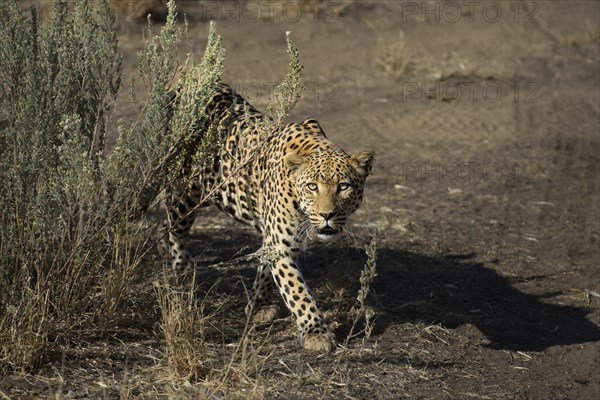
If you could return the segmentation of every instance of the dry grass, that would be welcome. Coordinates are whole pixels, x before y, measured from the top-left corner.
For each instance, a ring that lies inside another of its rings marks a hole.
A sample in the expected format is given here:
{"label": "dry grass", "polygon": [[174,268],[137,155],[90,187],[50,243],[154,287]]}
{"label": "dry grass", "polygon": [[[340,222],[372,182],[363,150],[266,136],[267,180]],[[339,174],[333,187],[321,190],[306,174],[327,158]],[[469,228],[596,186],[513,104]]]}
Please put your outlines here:
{"label": "dry grass", "polygon": [[[457,51],[451,51],[438,55],[434,55],[424,48],[420,41],[411,41],[407,39],[403,31],[399,30],[397,39],[391,41],[388,36],[381,33],[381,25],[369,24],[377,38],[377,47],[375,59],[375,64],[385,73],[393,79],[404,82],[427,83],[432,83],[458,77],[479,77],[487,79],[498,74],[501,69],[496,65],[492,68],[478,65],[472,60],[464,56]],[[393,28],[395,32],[398,28]]]}
{"label": "dry grass", "polygon": [[169,370],[173,373],[175,379],[184,379],[194,382],[206,377],[210,370],[209,362],[204,338],[205,330],[204,307],[197,299],[195,289],[196,285],[195,274],[190,281],[181,285],[170,283],[168,270],[164,272],[162,282],[156,287],[158,303],[161,313],[160,329],[165,342],[165,354]]}
{"label": "dry grass", "polygon": [[[31,289],[23,293],[19,303],[25,307],[15,307],[4,314],[4,319],[0,322],[0,326],[8,328],[0,337],[3,344],[0,348],[0,365],[9,365],[25,367],[38,367],[47,351],[48,341],[48,292],[37,293]],[[10,346],[5,345],[10,342]]]}
{"label": "dry grass", "polygon": [[395,79],[401,79],[406,77],[413,73],[415,67],[416,69],[414,56],[410,49],[406,44],[403,31],[399,30],[398,41],[385,41],[378,31],[375,31],[378,35],[379,56],[375,58],[376,64],[387,74]]}

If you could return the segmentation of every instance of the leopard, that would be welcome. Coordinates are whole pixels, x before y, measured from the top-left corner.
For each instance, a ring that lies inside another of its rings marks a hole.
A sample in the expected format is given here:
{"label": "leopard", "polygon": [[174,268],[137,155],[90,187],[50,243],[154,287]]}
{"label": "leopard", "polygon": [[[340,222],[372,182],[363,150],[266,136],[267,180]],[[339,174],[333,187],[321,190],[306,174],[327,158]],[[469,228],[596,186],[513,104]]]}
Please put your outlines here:
{"label": "leopard", "polygon": [[245,312],[255,324],[268,323],[276,319],[281,311],[276,300],[276,291],[295,320],[302,348],[318,352],[332,352],[336,347],[336,339],[303,276],[298,264],[298,256],[309,238],[327,241],[339,236],[343,232],[348,218],[361,206],[366,178],[371,172],[375,156],[374,150],[365,150],[350,154],[329,140],[318,121],[311,117],[300,123],[281,124],[267,132],[260,126],[272,126],[270,117],[260,112],[226,83],[219,83],[207,102],[205,115],[210,115],[208,125],[215,124],[226,127],[225,139],[213,159],[181,194],[170,194],[165,202],[167,213],[165,232],[159,244],[159,251],[173,270],[180,271],[190,267],[190,258],[184,244],[200,208],[213,205],[231,217],[255,228],[262,236],[262,250],[270,256],[261,258]]}

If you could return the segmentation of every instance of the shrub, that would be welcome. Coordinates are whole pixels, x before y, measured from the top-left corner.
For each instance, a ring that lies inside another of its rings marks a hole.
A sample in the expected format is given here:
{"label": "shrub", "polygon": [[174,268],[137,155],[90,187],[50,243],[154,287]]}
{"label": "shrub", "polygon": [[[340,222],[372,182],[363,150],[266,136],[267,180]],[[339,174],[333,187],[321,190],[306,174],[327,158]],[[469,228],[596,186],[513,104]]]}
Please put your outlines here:
{"label": "shrub", "polygon": [[209,42],[202,62],[197,66],[188,58],[181,93],[182,102],[172,105],[167,94],[179,69],[174,60],[182,36],[175,24],[175,2],[170,0],[167,21],[158,37],[151,34],[145,50],[140,56],[140,79],[148,87],[149,97],[138,120],[128,128],[119,128],[116,148],[109,154],[105,144],[108,122],[113,113],[121,83],[121,57],[117,49],[115,19],[108,0],[102,0],[95,11],[89,0],[79,0],[71,10],[65,0],[56,0],[52,18],[46,28],[41,26],[39,13],[32,8],[31,18],[25,16],[15,0],[8,0],[0,11],[0,119],[0,369],[33,367],[43,359],[51,330],[109,316],[116,307],[129,279],[147,251],[152,233],[132,219],[150,204],[177,166],[177,154],[194,130],[189,129],[193,117],[201,115],[210,93],[220,78],[224,54],[212,23]]}

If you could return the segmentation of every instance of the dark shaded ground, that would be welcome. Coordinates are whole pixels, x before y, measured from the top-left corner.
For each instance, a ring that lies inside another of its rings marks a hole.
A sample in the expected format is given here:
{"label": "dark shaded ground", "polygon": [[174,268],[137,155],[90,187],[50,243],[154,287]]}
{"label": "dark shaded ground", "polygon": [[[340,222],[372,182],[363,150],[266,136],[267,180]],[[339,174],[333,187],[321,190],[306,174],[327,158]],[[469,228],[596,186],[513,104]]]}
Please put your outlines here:
{"label": "dark shaded ground", "polygon": [[[374,147],[378,161],[366,187],[367,201],[349,227],[355,237],[328,246],[312,245],[301,263],[341,341],[350,331],[354,301],[370,231],[377,228],[383,238],[371,305],[377,318],[370,341],[361,349],[359,336],[334,355],[316,357],[299,349],[288,317],[278,320],[271,328],[261,327],[251,336],[258,347],[268,332],[270,343],[255,350],[263,363],[251,382],[230,381],[248,391],[229,391],[224,397],[304,398],[435,399],[600,399],[600,274],[599,239],[600,185],[599,2],[587,1],[494,2],[504,13],[493,21],[482,16],[485,1],[472,13],[452,23],[447,2],[357,1],[324,9],[317,23],[308,12],[300,21],[283,18],[280,10],[270,18],[245,17],[237,1],[225,14],[219,3],[185,1],[180,5],[189,15],[192,37],[199,52],[205,44],[209,18],[215,18],[228,53],[224,78],[261,109],[268,102],[270,85],[284,76],[287,60],[284,31],[291,30],[304,64],[306,93],[289,120],[317,117],[331,139],[350,151]],[[7,377],[0,387],[14,399],[33,392],[116,397],[125,378],[133,386],[132,397],[159,397],[173,392],[201,398],[194,388],[164,389],[161,379],[152,380],[161,342],[154,333],[157,316],[149,283],[156,275],[150,271],[131,303],[131,324],[108,333],[82,335],[64,344],[49,363],[45,379],[25,385]],[[257,248],[260,242],[253,232],[210,210],[198,219],[192,245],[210,314],[209,345],[226,354],[243,330],[244,285],[250,285],[254,274],[252,263],[201,268]],[[121,38],[128,72],[133,72],[136,52],[141,46],[139,25],[128,25]],[[419,14],[424,6],[439,7],[439,21]],[[58,385],[55,370],[66,378]]]}

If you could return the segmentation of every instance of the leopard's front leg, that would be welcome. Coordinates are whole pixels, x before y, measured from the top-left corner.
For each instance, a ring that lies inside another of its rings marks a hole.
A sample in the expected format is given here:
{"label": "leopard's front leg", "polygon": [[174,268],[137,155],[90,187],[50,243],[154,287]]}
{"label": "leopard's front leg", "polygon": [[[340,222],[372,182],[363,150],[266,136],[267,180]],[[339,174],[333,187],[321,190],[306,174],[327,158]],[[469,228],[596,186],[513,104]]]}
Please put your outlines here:
{"label": "leopard's front leg", "polygon": [[[261,202],[263,206],[261,214],[263,230],[263,245],[267,253],[266,257],[270,262],[271,275],[287,307],[295,318],[302,346],[309,350],[330,352],[336,347],[335,336],[329,329],[325,320],[317,305],[314,297],[304,280],[296,260],[299,250],[303,245],[305,238],[305,232],[300,228],[306,222],[306,216],[301,212],[297,200],[290,201],[295,190],[292,181],[288,181],[283,187],[266,185]],[[265,182],[277,182],[283,174],[275,174],[276,168],[272,168],[265,178]]]}
{"label": "leopard's front leg", "polygon": [[279,308],[274,302],[273,289],[275,285],[271,271],[271,262],[268,260],[263,260],[258,268],[255,280],[252,289],[249,302],[246,307],[246,314],[252,318],[253,322],[258,323],[268,323],[273,321],[279,313]]}
{"label": "leopard's front leg", "polygon": [[335,335],[330,331],[324,318],[317,305],[314,297],[304,280],[295,259],[296,252],[290,249],[289,243],[286,239],[282,239],[282,243],[277,244],[274,248],[273,261],[271,271],[276,285],[286,305],[296,320],[302,346],[310,350],[330,352],[336,347]]}

